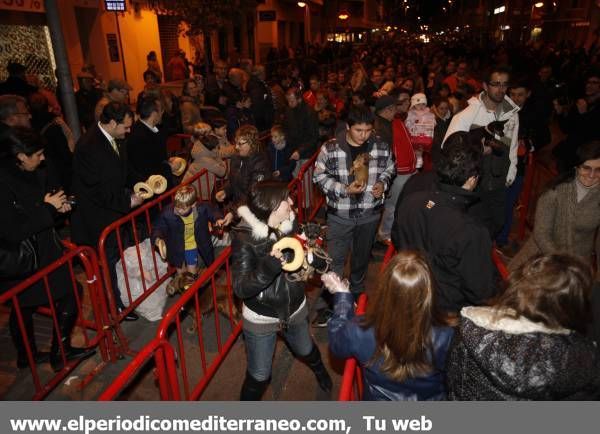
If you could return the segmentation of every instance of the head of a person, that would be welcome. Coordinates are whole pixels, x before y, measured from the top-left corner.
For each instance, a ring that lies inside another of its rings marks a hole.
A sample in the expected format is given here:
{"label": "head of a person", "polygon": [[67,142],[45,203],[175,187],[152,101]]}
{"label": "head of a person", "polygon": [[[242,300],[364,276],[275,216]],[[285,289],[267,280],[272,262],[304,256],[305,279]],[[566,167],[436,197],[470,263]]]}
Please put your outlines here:
{"label": "head of a person", "polygon": [[380,69],[378,68],[374,68],[371,74],[371,80],[374,84],[378,85],[382,83],[383,79],[383,75]]}
{"label": "head of a person", "polygon": [[417,73],[417,65],[413,62],[408,62],[406,66],[406,68],[407,74],[408,74],[412,75]]}
{"label": "head of a person", "polygon": [[599,139],[594,141],[588,142],[580,146],[577,151],[577,157],[576,176],[580,184],[587,188],[592,188],[597,187],[600,183],[600,143]]}
{"label": "head of a person", "polygon": [[437,113],[441,118],[445,118],[450,111],[450,104],[447,98],[437,97],[439,98],[435,98],[433,104],[436,109]]}
{"label": "head of a person", "polygon": [[349,142],[355,146],[361,146],[369,139],[374,128],[374,115],[368,107],[365,106],[361,107],[352,107],[349,111],[347,119],[347,138]]}
{"label": "head of a person", "polygon": [[45,144],[43,138],[36,132],[30,128],[18,126],[12,128],[11,131],[2,138],[0,154],[3,160],[11,160],[22,170],[31,172],[36,170],[45,159],[44,152],[44,148]]}
{"label": "head of a person", "polygon": [[231,84],[237,88],[242,88],[242,86],[244,82],[244,78],[245,74],[243,70],[239,68],[231,68],[228,74],[228,79]]}
{"label": "head of a person", "polygon": [[260,152],[261,144],[259,138],[259,133],[256,127],[251,125],[243,125],[236,131],[234,139],[235,147],[241,157],[246,157],[254,154]]}
{"label": "head of a person", "polygon": [[388,94],[377,99],[375,103],[375,113],[379,116],[389,121],[393,120],[396,114],[396,99]]}
{"label": "head of a person", "polygon": [[28,108],[27,102],[25,98],[21,96],[8,94],[6,95],[0,95],[0,121],[11,127],[16,127],[18,126],[27,128],[31,126],[30,119],[31,121],[31,114]]}
{"label": "head of a person", "polygon": [[111,79],[108,83],[107,88],[107,92],[110,100],[114,102],[125,102],[128,96],[130,90],[132,89],[130,85],[123,80],[119,79]]}
{"label": "head of a person", "polygon": [[92,90],[94,86],[94,76],[88,72],[82,72],[77,75],[77,76],[79,87],[87,91]]}
{"label": "head of a person", "polygon": [[6,68],[7,72],[10,77],[16,77],[20,78],[24,80],[26,75],[26,68],[23,64],[16,62],[9,62]]}
{"label": "head of a person", "polygon": [[116,102],[110,102],[104,107],[100,117],[100,123],[105,131],[114,139],[123,139],[130,131],[133,121],[133,113],[127,104]]}
{"label": "head of a person", "polygon": [[544,65],[539,69],[538,74],[539,79],[543,82],[547,82],[552,76],[552,67],[548,65]]}
{"label": "head of a person", "polygon": [[454,60],[451,60],[447,62],[446,66],[445,71],[447,75],[450,75],[455,73],[457,68],[456,63]]}
{"label": "head of a person", "polygon": [[432,273],[424,255],[416,251],[400,251],[390,261],[380,277],[378,288],[370,298],[365,315],[360,325],[365,328],[373,328],[377,349],[372,360],[383,359],[381,370],[396,382],[426,374],[431,370],[431,365],[428,361],[429,343],[432,327],[440,322],[434,308],[435,291]]}
{"label": "head of a person", "polygon": [[366,103],[366,98],[363,92],[359,91],[357,91],[352,94],[352,105],[355,106],[364,106]]}
{"label": "head of a person", "polygon": [[200,89],[197,83],[194,79],[186,79],[183,83],[182,91],[182,95],[194,98],[198,97],[199,93],[200,93]]}
{"label": "head of a person", "polygon": [[338,73],[337,73],[334,71],[330,71],[327,75],[327,85],[330,86],[335,86],[337,83],[338,85]]}
{"label": "head of a person", "polygon": [[227,135],[227,123],[225,119],[219,117],[215,117],[209,121],[215,135],[219,137],[226,137]]}
{"label": "head of a person", "polygon": [[264,65],[258,64],[253,68],[252,73],[252,75],[258,78],[259,80],[264,81],[266,78],[266,69]]}
{"label": "head of a person", "polygon": [[270,131],[271,137],[272,142],[276,145],[278,145],[285,144],[286,140],[285,133],[283,126],[278,124],[274,124],[276,125],[273,125]]}
{"label": "head of a person", "polygon": [[402,89],[398,92],[396,102],[397,113],[404,114],[402,113],[407,113],[410,107],[411,101],[410,93],[407,91]]}
{"label": "head of a person", "polygon": [[39,92],[31,93],[28,98],[29,106],[31,110],[32,116],[44,115],[49,113],[49,105],[48,100],[45,95]]}
{"label": "head of a person", "polygon": [[534,322],[541,323],[550,329],[570,329],[585,334],[591,314],[591,296],[593,281],[592,273],[590,267],[578,257],[566,254],[540,254],[530,259],[518,268],[509,276],[507,289],[491,303],[500,310],[511,309],[517,318],[522,316]]}
{"label": "head of a person", "polygon": [[487,76],[483,84],[483,87],[489,99],[498,104],[502,103],[509,85],[510,74],[507,68],[500,67],[498,68],[493,68]]}
{"label": "head of a person", "polygon": [[175,214],[183,217],[187,216],[192,212],[193,208],[196,203],[197,199],[197,193],[194,187],[190,185],[186,185],[177,189],[173,201],[173,209]]}
{"label": "head of a person", "polygon": [[203,122],[198,122],[193,125],[191,133],[194,141],[199,141],[203,142],[206,136],[212,133],[213,130],[210,124]]}
{"label": "head of a person", "polygon": [[229,68],[227,63],[223,60],[217,60],[215,63],[214,68],[214,72],[216,77],[221,80],[225,79],[227,76],[228,70]]}
{"label": "head of a person", "polygon": [[157,55],[155,51],[150,51],[147,56],[147,61],[157,61]]}
{"label": "head of a person", "polygon": [[327,92],[323,90],[318,90],[315,95],[316,102],[321,108],[325,108],[329,103]]}
{"label": "head of a person", "polygon": [[160,124],[164,111],[163,105],[161,99],[156,96],[149,96],[147,97],[143,97],[141,102],[139,106],[139,113],[140,118],[148,123],[153,126]]}
{"label": "head of a person", "polygon": [[466,77],[468,74],[468,66],[467,62],[460,62],[457,66],[456,71],[456,75],[459,77]]}
{"label": "head of a person", "polygon": [[158,78],[154,72],[150,70],[146,70],[143,74],[143,79],[147,87],[151,87],[156,85],[160,82]]}
{"label": "head of a person", "polygon": [[320,89],[321,85],[320,79],[316,75],[312,75],[309,80],[309,88],[312,92],[316,92]]}
{"label": "head of a person", "polygon": [[476,186],[481,169],[482,149],[481,144],[474,143],[467,132],[458,131],[452,134],[445,140],[436,168],[436,172],[440,182],[449,185],[461,187],[467,190],[473,190]]}
{"label": "head of a person", "polygon": [[411,98],[411,104],[410,109],[413,110],[420,110],[418,111],[424,110],[427,106],[427,99],[425,94],[421,93],[415,93]]}
{"label": "head of a person", "polygon": [[438,88],[438,96],[445,98],[448,98],[450,95],[451,91],[449,85],[445,83],[442,83],[440,86],[439,90]]}
{"label": "head of a person", "polygon": [[587,77],[585,84],[585,97],[591,97],[595,96],[600,95],[600,74],[592,74]]}
{"label": "head of a person", "polygon": [[247,205],[250,211],[261,221],[265,223],[270,227],[275,229],[279,228],[282,222],[291,220],[294,212],[292,199],[289,196],[289,191],[286,184],[282,182],[268,181],[263,181],[257,183],[252,187],[248,197],[248,201]]}
{"label": "head of a person", "polygon": [[529,84],[524,80],[520,80],[510,87],[508,94],[510,98],[515,104],[521,108],[525,105],[525,103],[531,95],[531,88]]}
{"label": "head of a person", "polygon": [[293,109],[300,105],[302,101],[302,98],[300,94],[300,90],[295,87],[291,87],[286,91],[285,95],[286,101],[289,108]]}
{"label": "head of a person", "polygon": [[385,80],[390,81],[394,81],[395,79],[396,74],[395,73],[395,68],[392,66],[387,66],[384,72],[384,76]]}
{"label": "head of a person", "polygon": [[414,83],[413,79],[409,78],[408,78],[404,80],[401,85],[401,89],[405,90],[411,94],[414,92]]}

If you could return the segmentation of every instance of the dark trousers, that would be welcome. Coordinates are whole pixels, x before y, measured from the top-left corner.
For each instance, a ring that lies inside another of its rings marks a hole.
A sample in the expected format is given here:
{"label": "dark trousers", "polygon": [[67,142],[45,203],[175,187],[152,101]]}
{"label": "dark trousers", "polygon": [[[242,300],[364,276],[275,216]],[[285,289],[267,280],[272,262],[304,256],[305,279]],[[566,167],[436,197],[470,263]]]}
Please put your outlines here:
{"label": "dark trousers", "polygon": [[485,225],[489,232],[492,240],[494,240],[503,227],[505,219],[506,199],[506,188],[484,191],[479,192],[480,201],[472,206],[469,210],[469,214],[476,218]]}
{"label": "dark trousers", "polygon": [[524,176],[517,176],[512,185],[507,188],[506,193],[505,220],[501,231],[497,236],[496,241],[499,246],[506,245],[508,241],[513,221],[514,208],[518,200],[523,187],[524,180]]}

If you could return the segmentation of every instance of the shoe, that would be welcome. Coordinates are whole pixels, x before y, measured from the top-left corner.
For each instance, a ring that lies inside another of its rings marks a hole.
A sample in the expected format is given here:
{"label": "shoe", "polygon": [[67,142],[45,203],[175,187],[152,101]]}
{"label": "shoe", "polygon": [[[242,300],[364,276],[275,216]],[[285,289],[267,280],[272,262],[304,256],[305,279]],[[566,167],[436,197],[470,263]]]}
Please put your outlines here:
{"label": "shoe", "polygon": [[[92,356],[96,353],[96,349],[85,348],[81,348],[71,347],[69,343],[68,344],[68,339],[63,339],[63,343],[65,350],[65,356],[67,361],[79,359],[79,360],[83,360],[88,358]],[[62,356],[59,348],[51,353],[49,358],[52,369],[56,372],[62,370],[64,366]]]}
{"label": "shoe", "polygon": [[313,327],[322,328],[327,327],[329,321],[333,315],[333,312],[329,309],[325,308],[317,311],[317,315],[313,321],[312,324]]}
{"label": "shoe", "polygon": [[309,367],[314,373],[320,388],[325,392],[330,393],[332,389],[332,380],[325,367],[322,361],[319,349],[315,344],[310,354],[303,358]]}
{"label": "shoe", "polygon": [[136,311],[132,311],[128,313],[127,313],[123,319],[126,321],[131,322],[139,320],[139,315],[134,312]]}

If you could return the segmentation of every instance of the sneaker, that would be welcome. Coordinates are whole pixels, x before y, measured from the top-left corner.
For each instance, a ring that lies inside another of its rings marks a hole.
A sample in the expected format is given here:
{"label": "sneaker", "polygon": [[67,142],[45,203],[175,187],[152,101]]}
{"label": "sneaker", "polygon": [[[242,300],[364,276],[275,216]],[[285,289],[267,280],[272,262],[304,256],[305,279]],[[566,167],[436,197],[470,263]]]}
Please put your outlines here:
{"label": "sneaker", "polygon": [[313,321],[312,324],[313,327],[322,328],[326,327],[329,321],[333,315],[333,312],[329,309],[325,308],[317,311],[317,315]]}

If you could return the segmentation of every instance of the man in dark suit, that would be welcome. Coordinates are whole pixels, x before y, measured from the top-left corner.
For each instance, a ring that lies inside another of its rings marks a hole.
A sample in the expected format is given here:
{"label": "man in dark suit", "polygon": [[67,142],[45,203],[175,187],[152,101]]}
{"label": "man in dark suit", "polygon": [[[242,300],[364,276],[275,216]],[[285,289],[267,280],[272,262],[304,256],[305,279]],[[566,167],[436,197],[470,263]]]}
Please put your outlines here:
{"label": "man in dark suit", "polygon": [[[127,156],[130,167],[135,173],[135,175],[140,177],[134,181],[144,181],[151,175],[160,174],[170,181],[171,173],[169,169],[166,142],[167,137],[163,129],[158,128],[164,111],[160,99],[155,96],[143,97],[139,105],[139,113],[140,119],[135,122],[127,139]],[[170,187],[173,182],[169,182]]]}
{"label": "man in dark suit", "polygon": [[[98,123],[94,125],[81,137],[76,146],[73,161],[73,182],[72,189],[76,197],[77,204],[72,215],[72,239],[77,244],[96,247],[101,233],[105,227],[129,213],[131,209],[142,203],[142,198],[132,192],[129,186],[127,155],[126,147],[119,143],[130,130],[133,122],[133,113],[125,103],[111,102],[104,107]],[[116,278],[115,265],[120,257],[115,236],[108,238],[105,245],[113,292],[118,308],[123,309]],[[132,312],[126,319],[131,320],[137,319],[137,315]]]}

